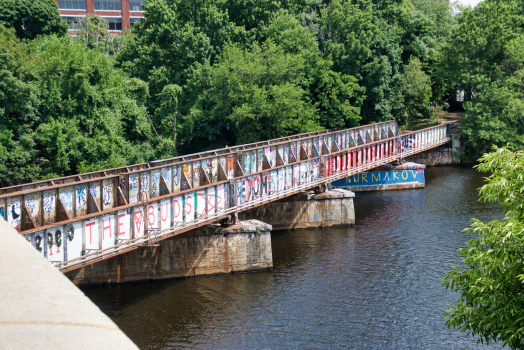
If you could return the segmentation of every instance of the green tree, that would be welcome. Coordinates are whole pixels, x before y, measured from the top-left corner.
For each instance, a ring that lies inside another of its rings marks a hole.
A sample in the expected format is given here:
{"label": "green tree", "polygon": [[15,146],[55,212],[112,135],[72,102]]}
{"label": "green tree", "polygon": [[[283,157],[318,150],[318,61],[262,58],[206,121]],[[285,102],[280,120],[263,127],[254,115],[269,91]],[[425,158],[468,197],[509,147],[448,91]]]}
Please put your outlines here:
{"label": "green tree", "polygon": [[394,87],[399,83],[402,62],[401,58],[400,36],[402,29],[396,25],[391,25],[384,19],[380,17],[374,12],[372,4],[366,1],[360,5],[356,5],[349,1],[334,0],[322,12],[321,20],[322,48],[325,57],[331,57],[334,63],[333,70],[347,75],[356,77],[360,86],[365,87],[365,93],[366,97],[362,104],[361,113],[364,122],[371,122],[392,119],[392,105],[394,94]]}
{"label": "green tree", "polygon": [[15,28],[17,36],[22,39],[33,39],[39,35],[47,35],[55,33],[62,35],[67,33],[68,26],[67,22],[60,17],[57,6],[54,0],[2,0],[0,3],[0,23],[8,28]]}
{"label": "green tree", "polygon": [[480,164],[476,166],[479,171],[492,173],[487,179],[487,184],[480,189],[481,199],[488,202],[499,202],[504,208],[504,219],[483,223],[473,218],[472,226],[464,231],[476,237],[467,242],[467,247],[458,250],[463,257],[464,267],[454,266],[452,271],[448,272],[443,280],[446,287],[460,294],[460,299],[445,314],[447,326],[458,328],[477,338],[482,343],[500,342],[512,349],[524,349],[524,292],[524,203],[522,192],[524,161],[524,153],[507,147],[500,148],[494,147],[493,152],[484,155],[480,160]]}
{"label": "green tree", "polygon": [[226,47],[220,57],[219,62],[212,66],[206,65],[196,65],[195,72],[188,85],[201,91],[191,113],[195,121],[195,136],[211,147],[227,144],[237,144],[273,138],[318,129],[315,119],[315,107],[307,100],[307,91],[302,87],[307,85],[304,59],[299,55],[286,54],[282,48],[268,40],[264,45],[254,45],[249,49],[243,49],[233,46]]}
{"label": "green tree", "polygon": [[0,180],[2,184],[11,184],[70,174],[146,161],[151,157],[156,146],[161,143],[161,139],[152,138],[151,126],[146,116],[143,104],[148,94],[147,85],[138,79],[126,77],[122,72],[115,68],[113,60],[108,56],[95,50],[87,50],[81,43],[68,36],[60,38],[53,36],[38,38],[30,42],[21,41],[15,37],[14,31],[0,27],[0,140]]}
{"label": "green tree", "polygon": [[501,1],[487,0],[480,3],[474,9],[466,8],[459,19],[458,27],[454,30],[451,41],[443,48],[434,75],[443,81],[437,81],[437,85],[445,86],[441,91],[447,91],[448,95],[453,95],[459,86],[466,91],[465,95],[466,101],[463,105],[467,113],[462,123],[464,127],[462,135],[466,142],[467,154],[470,159],[476,159],[493,144],[501,146],[511,141],[516,146],[523,146],[522,99],[522,79],[524,56],[522,46],[524,42],[522,30],[524,26],[524,2],[520,0]]}
{"label": "green tree", "polygon": [[301,56],[304,60],[306,75],[309,81],[309,98],[317,108],[318,121],[320,126],[328,128],[357,126],[360,120],[360,107],[364,98],[363,91],[358,84],[355,77],[332,70],[333,64],[332,60],[321,58],[318,45],[315,35],[297,19],[286,11],[281,11],[273,17],[264,32],[264,36],[280,46],[286,54],[297,55]]}
{"label": "green tree", "polygon": [[429,109],[430,99],[432,94],[430,76],[423,71],[421,61],[417,58],[415,58],[410,60],[409,64],[405,66],[399,85],[398,92],[397,119],[402,123],[407,124],[417,119],[426,118],[430,117]]}
{"label": "green tree", "polygon": [[133,76],[148,82],[151,94],[149,108],[157,109],[161,103],[160,95],[165,86],[172,84],[182,86],[186,84],[192,65],[203,62],[209,59],[213,62],[214,58],[221,52],[221,48],[228,42],[243,42],[247,40],[244,29],[229,21],[227,13],[220,8],[220,2],[205,0],[192,1],[174,0],[150,0],[143,5],[147,15],[138,27],[133,28],[135,36],[123,49],[118,58],[122,68]]}

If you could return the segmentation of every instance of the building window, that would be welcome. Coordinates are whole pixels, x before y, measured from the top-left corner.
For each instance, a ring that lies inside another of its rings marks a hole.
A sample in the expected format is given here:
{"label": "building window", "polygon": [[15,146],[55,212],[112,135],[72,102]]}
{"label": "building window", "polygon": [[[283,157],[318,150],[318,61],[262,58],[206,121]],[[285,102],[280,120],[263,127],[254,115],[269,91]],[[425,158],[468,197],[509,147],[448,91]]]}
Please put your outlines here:
{"label": "building window", "polygon": [[60,10],[61,9],[74,9],[85,10],[86,8],[86,1],[84,0],[59,0],[58,5]]}
{"label": "building window", "polygon": [[80,18],[76,17],[67,17],[63,16],[62,18],[67,21],[67,22],[69,25],[69,29],[74,30],[78,30],[79,28],[80,22]]}
{"label": "building window", "polygon": [[132,11],[143,11],[142,6],[142,5],[144,2],[144,0],[132,0],[130,1],[129,2],[129,10]]}
{"label": "building window", "polygon": [[95,10],[116,10],[120,11],[121,9],[121,5],[120,0],[95,0],[94,3]]}
{"label": "building window", "polygon": [[135,25],[135,24],[139,24],[141,20],[141,18],[130,18],[130,25],[131,27]]}
{"label": "building window", "polygon": [[121,31],[122,29],[122,19],[120,18],[109,18],[103,17],[108,23],[108,29],[111,31]]}

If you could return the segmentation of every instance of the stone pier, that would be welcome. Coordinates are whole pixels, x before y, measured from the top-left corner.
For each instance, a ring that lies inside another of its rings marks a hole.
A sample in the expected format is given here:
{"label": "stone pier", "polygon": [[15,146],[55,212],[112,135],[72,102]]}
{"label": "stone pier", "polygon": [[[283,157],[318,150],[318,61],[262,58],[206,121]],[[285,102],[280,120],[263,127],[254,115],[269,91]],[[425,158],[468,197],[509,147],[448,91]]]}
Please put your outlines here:
{"label": "stone pier", "polygon": [[398,165],[393,165],[387,164],[376,168],[369,172],[365,172],[353,175],[333,182],[329,184],[329,188],[335,188],[344,189],[355,192],[364,191],[399,190],[425,187],[425,182],[424,171],[426,165],[409,162]]}
{"label": "stone pier", "polygon": [[145,246],[124,254],[64,274],[74,283],[78,285],[113,283],[199,276],[265,270],[273,268],[270,233],[272,229],[271,225],[255,220],[249,220],[227,227],[222,227],[218,225],[208,225],[162,241],[154,246]]}
{"label": "stone pier", "polygon": [[420,153],[416,154],[406,157],[405,161],[417,163],[422,164],[428,166],[440,166],[457,165],[461,164],[461,160],[460,155],[464,152],[463,148],[461,144],[460,136],[457,134],[452,134],[451,136],[452,140],[451,145],[445,145]]}
{"label": "stone pier", "polygon": [[274,230],[307,229],[326,227],[349,226],[354,225],[355,219],[353,198],[355,193],[342,189],[336,189],[317,194],[311,191],[303,192],[293,196],[239,213],[240,220],[255,219],[270,223]]}

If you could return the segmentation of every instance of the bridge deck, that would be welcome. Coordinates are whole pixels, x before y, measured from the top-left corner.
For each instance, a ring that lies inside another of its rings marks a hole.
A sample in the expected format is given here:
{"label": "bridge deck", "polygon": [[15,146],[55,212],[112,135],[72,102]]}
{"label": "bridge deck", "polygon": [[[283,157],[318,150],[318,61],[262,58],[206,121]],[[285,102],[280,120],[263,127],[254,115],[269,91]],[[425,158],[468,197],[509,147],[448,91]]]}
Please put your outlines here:
{"label": "bridge deck", "polygon": [[449,125],[445,124],[401,135],[396,122],[391,121],[344,130],[333,130],[299,135],[137,165],[50,180],[27,185],[4,188],[0,198],[0,214],[33,244],[39,252],[64,272],[76,269],[162,240],[242,211],[280,199],[429,149],[449,142]]}

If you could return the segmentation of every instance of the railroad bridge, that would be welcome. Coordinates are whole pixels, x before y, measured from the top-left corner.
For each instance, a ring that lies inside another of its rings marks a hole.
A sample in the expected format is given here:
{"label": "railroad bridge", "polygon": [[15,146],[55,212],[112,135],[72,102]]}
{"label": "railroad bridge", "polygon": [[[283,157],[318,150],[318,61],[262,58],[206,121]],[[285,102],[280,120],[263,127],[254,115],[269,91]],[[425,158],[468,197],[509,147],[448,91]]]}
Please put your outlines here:
{"label": "railroad bridge", "polygon": [[[234,224],[238,213],[313,189],[318,193],[323,191],[328,183],[352,175],[443,145],[450,141],[449,123],[402,134],[395,120],[342,130],[325,130],[145,163],[4,188],[0,189],[0,215],[35,247],[42,255],[64,273],[80,269],[145,247],[154,250],[164,241],[212,223]],[[265,228],[255,227],[255,232]]]}

